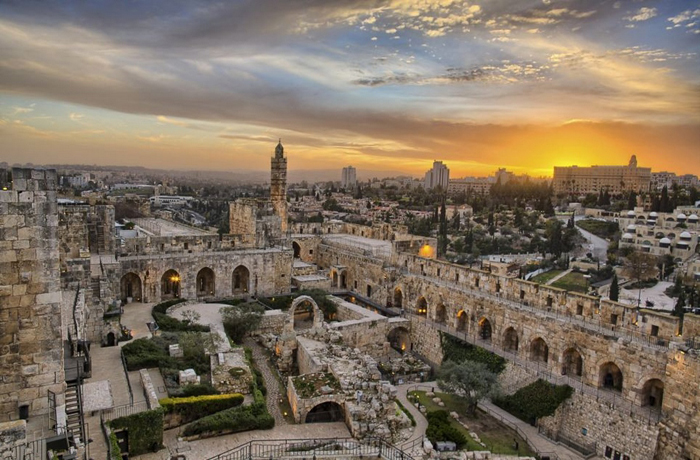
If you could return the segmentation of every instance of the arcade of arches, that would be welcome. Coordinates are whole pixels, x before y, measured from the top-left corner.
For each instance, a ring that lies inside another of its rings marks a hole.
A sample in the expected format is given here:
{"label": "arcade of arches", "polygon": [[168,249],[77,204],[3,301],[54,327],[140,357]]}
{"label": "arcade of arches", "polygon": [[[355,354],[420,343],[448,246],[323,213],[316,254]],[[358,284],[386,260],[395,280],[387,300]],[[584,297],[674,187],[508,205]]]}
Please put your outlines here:
{"label": "arcade of arches", "polygon": [[176,270],[170,269],[163,274],[161,278],[161,298],[165,300],[175,298],[180,296],[180,285],[181,279],[179,274]]}
{"label": "arcade of arches", "polygon": [[213,296],[215,292],[215,282],[214,284],[215,276],[213,270],[207,267],[205,267],[198,272],[196,279],[196,292],[198,297]]}
{"label": "arcade of arches", "polygon": [[250,283],[250,273],[247,267],[240,265],[233,271],[232,278],[232,293],[235,295],[248,293],[250,290],[249,281]]}
{"label": "arcade of arches", "polygon": [[121,292],[120,298],[124,303],[130,300],[140,302],[142,298],[142,285],[140,277],[136,274],[132,272],[129,272],[121,278],[120,284]]}

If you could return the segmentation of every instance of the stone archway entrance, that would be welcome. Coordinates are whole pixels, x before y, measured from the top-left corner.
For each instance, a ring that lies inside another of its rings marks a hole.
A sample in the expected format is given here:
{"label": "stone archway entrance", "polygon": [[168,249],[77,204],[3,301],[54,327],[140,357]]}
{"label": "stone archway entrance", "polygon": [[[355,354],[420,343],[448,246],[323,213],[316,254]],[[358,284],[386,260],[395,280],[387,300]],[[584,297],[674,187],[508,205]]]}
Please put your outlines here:
{"label": "stone archway entrance", "polygon": [[247,267],[240,265],[234,269],[232,276],[232,293],[235,295],[247,294],[249,291],[250,273]]}
{"label": "stone archway entrance", "polygon": [[293,257],[296,259],[300,259],[301,253],[301,247],[297,242],[293,242],[292,244],[293,248]]}
{"label": "stone archway entrance", "polygon": [[562,371],[562,375],[576,376],[581,377],[583,370],[583,360],[581,354],[574,348],[570,348],[565,351],[563,356]]}
{"label": "stone archway entrance", "polygon": [[323,320],[323,314],[312,297],[306,295],[302,295],[294,299],[290,308],[288,320],[285,324],[285,331],[290,332],[297,330],[303,330],[313,328],[320,328]]}
{"label": "stone archway entrance", "polygon": [[503,340],[503,346],[504,350],[514,353],[518,351],[519,344],[519,340],[517,332],[512,326],[506,329]]}
{"label": "stone archway entrance", "polygon": [[393,306],[398,309],[402,309],[403,307],[403,294],[400,288],[397,287],[394,291],[393,302]]}
{"label": "stone archway entrance", "polygon": [[465,310],[460,310],[457,315],[456,330],[462,332],[466,332],[467,328],[467,325],[468,315]]}
{"label": "stone archway entrance", "polygon": [[410,351],[412,347],[409,330],[402,326],[401,327],[397,327],[390,331],[387,336],[387,340],[392,348],[402,353],[406,351]]}
{"label": "stone archway entrance", "polygon": [[416,314],[420,316],[427,316],[428,307],[426,299],[424,297],[420,297],[417,302],[416,307]]}
{"label": "stone archway entrance", "polygon": [[444,304],[440,304],[436,307],[434,321],[440,324],[444,324],[446,321],[447,317],[446,308]]}
{"label": "stone archway entrance", "polygon": [[486,341],[490,341],[492,334],[492,326],[490,321],[486,318],[482,318],[479,322],[479,339]]}
{"label": "stone archway entrance", "polygon": [[623,387],[623,374],[617,365],[612,362],[606,362],[600,367],[599,382],[599,386],[605,389],[621,392]]}
{"label": "stone archway entrance", "polygon": [[140,278],[137,274],[130,272],[122,276],[120,283],[121,299],[123,302],[134,301],[140,302],[142,299],[142,283]]}
{"label": "stone archway entrance", "polygon": [[328,423],[342,421],[344,420],[344,411],[341,405],[332,401],[328,401],[317,405],[308,412],[305,419],[305,423]]}
{"label": "stone archway entrance", "polygon": [[215,292],[215,276],[213,270],[207,267],[200,269],[197,275],[196,280],[196,284],[197,288],[196,293],[197,297],[202,297],[213,296]]}
{"label": "stone archway entrance", "polygon": [[664,391],[664,383],[658,379],[651,379],[646,381],[642,389],[641,395],[642,397],[642,406],[647,407],[660,408],[662,407]]}
{"label": "stone archway entrance", "polygon": [[161,299],[165,300],[180,297],[180,287],[181,279],[179,274],[175,269],[171,269],[166,271],[161,278]]}
{"label": "stone archway entrance", "polygon": [[532,361],[546,363],[548,362],[549,349],[547,344],[542,338],[538,337],[531,342],[530,351],[530,358]]}

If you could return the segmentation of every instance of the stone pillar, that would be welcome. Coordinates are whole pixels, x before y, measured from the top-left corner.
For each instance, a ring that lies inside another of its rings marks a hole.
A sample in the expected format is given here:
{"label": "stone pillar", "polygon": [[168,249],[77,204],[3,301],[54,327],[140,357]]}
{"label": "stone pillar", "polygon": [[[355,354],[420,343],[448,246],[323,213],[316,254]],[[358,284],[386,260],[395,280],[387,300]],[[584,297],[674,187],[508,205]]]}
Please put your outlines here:
{"label": "stone pillar", "polygon": [[287,171],[287,158],[284,157],[284,150],[280,140],[275,150],[275,156],[271,158],[271,179],[270,198],[272,206],[276,215],[280,217],[281,221],[281,230],[284,235],[288,228],[287,219],[286,183]]}

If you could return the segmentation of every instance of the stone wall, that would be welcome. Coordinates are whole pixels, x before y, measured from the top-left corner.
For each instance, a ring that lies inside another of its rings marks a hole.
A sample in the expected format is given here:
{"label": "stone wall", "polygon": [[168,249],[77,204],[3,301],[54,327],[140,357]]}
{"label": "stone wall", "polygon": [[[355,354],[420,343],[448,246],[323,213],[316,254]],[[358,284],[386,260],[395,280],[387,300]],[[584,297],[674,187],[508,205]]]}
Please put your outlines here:
{"label": "stone wall", "polygon": [[602,401],[596,401],[595,397],[576,392],[568,400],[561,404],[553,416],[543,418],[538,421],[539,426],[553,439],[559,434],[583,446],[596,445],[597,456],[604,457],[607,449],[626,455],[632,460],[652,459],[656,450],[658,430],[655,422],[634,413],[619,410]]}
{"label": "stone wall", "polygon": [[259,326],[255,332],[257,334],[273,334],[278,335],[282,333],[287,317],[286,313],[280,310],[266,310]]}
{"label": "stone wall", "polygon": [[52,170],[36,170],[13,168],[13,189],[0,191],[0,377],[0,421],[18,420],[20,406],[29,405],[29,417],[48,414],[48,390],[58,393],[57,405],[63,405],[64,381],[62,334],[62,301],[59,268],[58,218],[56,196],[56,172]]}
{"label": "stone wall", "polygon": [[434,366],[438,366],[442,363],[443,355],[439,331],[420,320],[415,319],[411,321],[410,336],[412,346],[412,350],[420,355]]}

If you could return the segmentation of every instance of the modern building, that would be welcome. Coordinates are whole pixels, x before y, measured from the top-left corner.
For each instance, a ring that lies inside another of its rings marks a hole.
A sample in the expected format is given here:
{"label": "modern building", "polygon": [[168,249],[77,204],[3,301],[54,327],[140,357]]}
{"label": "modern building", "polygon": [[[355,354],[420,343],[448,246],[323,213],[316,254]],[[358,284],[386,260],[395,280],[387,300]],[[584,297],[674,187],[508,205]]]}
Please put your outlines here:
{"label": "modern building", "polygon": [[348,190],[354,188],[356,185],[356,170],[353,166],[349,166],[342,169],[341,184],[341,188]]}
{"label": "modern building", "polygon": [[663,171],[661,172],[651,172],[651,190],[660,190],[664,187],[670,189],[675,185],[686,188],[695,187],[700,186],[700,182],[697,176],[692,174],[686,174],[679,176],[672,172]]}
{"label": "modern building", "polygon": [[466,177],[461,179],[454,179],[449,181],[448,190],[448,194],[455,195],[464,192],[470,192],[484,195],[488,195],[492,186],[496,183],[493,177]]}
{"label": "modern building", "polygon": [[651,178],[651,168],[638,167],[636,156],[632,155],[629,164],[625,166],[596,166],[586,167],[570,166],[566,167],[554,166],[553,185],[555,193],[563,193],[581,195],[606,191],[611,194],[617,194],[627,191],[645,191],[649,189]]}
{"label": "modern building", "polygon": [[443,190],[447,190],[449,182],[449,168],[440,161],[434,161],[432,169],[428,170],[425,174],[424,185],[424,189],[429,190],[441,186]]}

